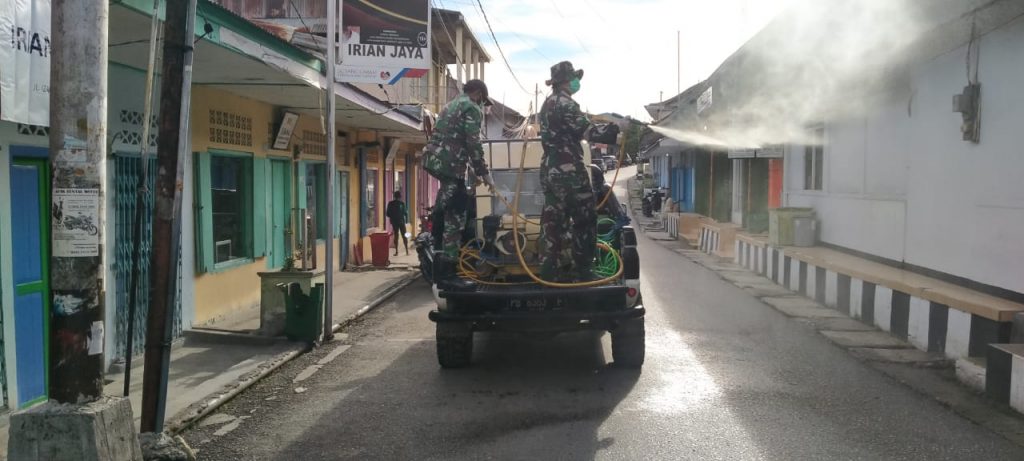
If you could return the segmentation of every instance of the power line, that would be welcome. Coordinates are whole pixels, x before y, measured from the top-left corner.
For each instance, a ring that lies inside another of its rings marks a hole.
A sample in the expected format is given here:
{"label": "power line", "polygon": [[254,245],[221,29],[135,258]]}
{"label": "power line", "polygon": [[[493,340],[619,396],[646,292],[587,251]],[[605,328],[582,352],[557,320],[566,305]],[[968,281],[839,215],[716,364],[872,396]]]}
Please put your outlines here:
{"label": "power line", "polygon": [[[570,29],[579,44],[584,51],[589,55],[593,56],[589,49],[575,31]],[[565,23],[569,22],[562,12],[557,6],[554,0],[549,0],[552,6]]]}
{"label": "power line", "polygon": [[[514,28],[510,28],[508,32],[515,36],[521,42],[528,47],[528,48],[539,56],[547,61],[552,61],[552,59],[539,50],[535,44],[530,43],[521,35],[514,30]],[[481,16],[483,16],[479,8],[476,3],[472,2],[470,4],[473,8],[475,12]],[[496,23],[504,24],[501,20],[496,18]]]}
{"label": "power line", "polygon": [[591,0],[584,0],[584,2],[595,14],[600,20],[606,24],[610,24],[604,16],[594,7],[590,1]]}
{"label": "power line", "polygon": [[497,49],[502,58],[502,59],[514,80],[520,88],[523,91],[527,94],[533,95],[534,93],[526,89],[526,88],[520,81],[511,67],[498,41],[480,0],[476,0],[491,36],[495,43]]}

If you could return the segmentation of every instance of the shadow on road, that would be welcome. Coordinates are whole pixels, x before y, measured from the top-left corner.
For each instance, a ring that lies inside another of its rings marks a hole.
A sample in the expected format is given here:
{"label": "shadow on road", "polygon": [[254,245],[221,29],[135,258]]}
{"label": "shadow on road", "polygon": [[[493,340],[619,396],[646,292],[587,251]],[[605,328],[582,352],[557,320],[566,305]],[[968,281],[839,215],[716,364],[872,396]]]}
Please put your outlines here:
{"label": "shadow on road", "polygon": [[[620,369],[608,364],[600,333],[586,332],[560,335],[553,338],[533,338],[504,333],[477,334],[473,367],[459,370],[442,370],[437,366],[433,340],[409,342],[404,352],[374,376],[341,382],[326,392],[345,395],[318,421],[274,457],[278,459],[491,459],[588,459],[616,443],[614,438],[600,434],[600,427],[637,382],[641,372]],[[326,440],[331,449],[324,452]]]}

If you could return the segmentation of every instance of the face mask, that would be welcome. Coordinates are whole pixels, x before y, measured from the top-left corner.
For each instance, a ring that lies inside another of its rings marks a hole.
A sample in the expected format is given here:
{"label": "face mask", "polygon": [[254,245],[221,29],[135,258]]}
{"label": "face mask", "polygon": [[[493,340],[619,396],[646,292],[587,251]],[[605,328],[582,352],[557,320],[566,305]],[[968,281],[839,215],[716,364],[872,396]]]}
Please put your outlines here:
{"label": "face mask", "polygon": [[574,94],[578,92],[580,90],[581,84],[580,79],[578,78],[573,78],[569,83],[569,90],[570,94]]}

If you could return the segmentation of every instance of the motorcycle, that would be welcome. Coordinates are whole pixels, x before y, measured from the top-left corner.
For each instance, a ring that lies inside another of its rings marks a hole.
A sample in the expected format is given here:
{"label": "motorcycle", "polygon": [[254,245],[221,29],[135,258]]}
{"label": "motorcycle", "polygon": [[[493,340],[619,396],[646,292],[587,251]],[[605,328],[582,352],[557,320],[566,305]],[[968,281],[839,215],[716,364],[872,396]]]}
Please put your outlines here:
{"label": "motorcycle", "polygon": [[420,264],[420,270],[423,277],[428,283],[433,283],[433,260],[434,256],[433,251],[433,241],[434,241],[432,220],[432,210],[428,207],[426,210],[427,213],[420,216],[420,231],[414,240],[414,245]]}
{"label": "motorcycle", "polygon": [[90,235],[98,235],[98,229],[96,225],[92,223],[92,218],[84,215],[79,215],[73,216],[69,215],[64,217],[63,222],[64,227],[68,230],[72,230],[77,229],[86,231]]}
{"label": "motorcycle", "polygon": [[651,195],[649,192],[648,194],[643,197],[642,202],[642,214],[646,217],[653,217],[653,213]]}

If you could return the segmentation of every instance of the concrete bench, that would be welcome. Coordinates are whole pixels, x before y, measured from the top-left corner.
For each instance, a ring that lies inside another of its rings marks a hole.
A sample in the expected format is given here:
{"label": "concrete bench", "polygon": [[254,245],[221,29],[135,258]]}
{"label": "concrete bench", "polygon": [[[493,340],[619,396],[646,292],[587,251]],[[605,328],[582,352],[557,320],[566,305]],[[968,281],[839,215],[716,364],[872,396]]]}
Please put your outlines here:
{"label": "concrete bench", "polygon": [[985,385],[985,391],[986,395],[1001,403],[1007,404],[1019,412],[1024,413],[1024,344],[991,344],[988,349]]}
{"label": "concrete bench", "polygon": [[906,340],[923,350],[942,353],[951,358],[984,357],[989,344],[1009,342],[1013,317],[1024,310],[1024,305],[940,280],[824,247],[771,247],[764,236],[740,233],[734,245],[734,261],[782,285]]}
{"label": "concrete bench", "polygon": [[698,238],[698,248],[702,251],[709,254],[713,254],[721,257],[730,258],[734,257],[734,248],[736,236],[739,231],[739,226],[729,223],[719,223],[705,217],[700,223],[700,232]]}

